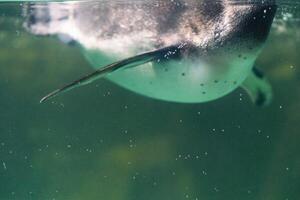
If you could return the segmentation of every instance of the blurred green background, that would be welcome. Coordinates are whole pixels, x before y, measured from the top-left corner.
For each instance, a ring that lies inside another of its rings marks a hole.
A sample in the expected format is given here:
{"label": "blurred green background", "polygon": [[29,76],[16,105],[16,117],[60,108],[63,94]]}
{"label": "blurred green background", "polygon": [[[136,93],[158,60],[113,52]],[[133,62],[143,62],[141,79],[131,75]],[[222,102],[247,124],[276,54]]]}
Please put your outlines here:
{"label": "blurred green background", "polygon": [[238,90],[224,98],[206,104],[179,104],[153,100],[133,93],[121,88],[106,80],[100,80],[96,83],[58,97],[45,104],[39,104],[39,99],[48,92],[92,69],[78,49],[64,44],[53,37],[35,37],[25,32],[22,27],[21,4],[0,4],[0,200],[14,199],[21,200],[25,199],[78,200],[84,199],[127,200],[181,199],[206,200],[222,199],[239,200],[296,200],[300,198],[300,93],[299,89],[300,81],[300,31],[298,11],[294,6],[281,8],[265,48],[256,65],[263,69],[272,83],[274,91],[274,101],[268,108],[259,108],[253,105],[243,90]]}

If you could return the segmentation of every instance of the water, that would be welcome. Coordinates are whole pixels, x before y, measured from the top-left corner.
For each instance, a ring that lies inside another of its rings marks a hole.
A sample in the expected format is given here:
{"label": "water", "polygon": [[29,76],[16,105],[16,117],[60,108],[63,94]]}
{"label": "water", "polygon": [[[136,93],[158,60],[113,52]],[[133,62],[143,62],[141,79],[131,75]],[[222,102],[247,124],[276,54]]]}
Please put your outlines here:
{"label": "water", "polygon": [[263,108],[256,107],[243,90],[239,89],[224,97],[207,103],[191,104],[173,103],[151,99],[131,92],[103,79],[86,87],[55,98],[44,104],[39,104],[40,98],[50,90],[91,71],[91,65],[82,54],[81,50],[71,45],[65,45],[55,37],[36,37],[23,29],[22,3],[0,3],[0,160],[0,199],[68,199],[123,199],[200,199],[216,200],[220,199],[271,200],[288,200],[299,199],[300,174],[299,145],[300,94],[298,87],[300,80],[299,66],[300,28],[299,29],[300,1],[279,2],[279,8],[268,40],[256,63],[265,73],[272,85],[274,92],[274,99],[270,106]]}

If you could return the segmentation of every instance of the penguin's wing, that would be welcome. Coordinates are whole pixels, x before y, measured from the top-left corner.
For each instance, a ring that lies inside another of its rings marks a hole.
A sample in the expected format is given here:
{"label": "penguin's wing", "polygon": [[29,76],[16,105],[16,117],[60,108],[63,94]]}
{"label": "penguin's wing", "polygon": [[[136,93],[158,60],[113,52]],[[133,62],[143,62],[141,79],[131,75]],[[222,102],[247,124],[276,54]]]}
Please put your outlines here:
{"label": "penguin's wing", "polygon": [[173,59],[179,56],[182,48],[182,46],[178,45],[180,46],[173,46],[167,47],[153,51],[148,52],[128,58],[108,65],[101,68],[68,84],[50,93],[41,99],[40,102],[41,103],[64,92],[66,92],[75,88],[78,87],[88,84],[104,76],[117,70],[131,67],[135,67],[149,62],[154,62],[160,60],[160,62],[169,59]]}
{"label": "penguin's wing", "polygon": [[242,85],[242,86],[246,91],[249,95],[254,103],[258,106],[266,106],[270,104],[272,100],[273,93],[272,92],[272,88],[270,84],[261,71],[255,67],[254,67],[250,75],[249,76]]}

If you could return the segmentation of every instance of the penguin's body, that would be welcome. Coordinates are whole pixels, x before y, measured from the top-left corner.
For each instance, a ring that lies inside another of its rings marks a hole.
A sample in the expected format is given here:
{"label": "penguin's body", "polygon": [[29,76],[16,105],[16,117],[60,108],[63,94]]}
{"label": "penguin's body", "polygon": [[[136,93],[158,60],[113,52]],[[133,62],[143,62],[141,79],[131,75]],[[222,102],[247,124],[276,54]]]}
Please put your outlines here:
{"label": "penguin's body", "polygon": [[82,78],[46,96],[43,101],[59,93],[91,82],[96,79],[104,76],[116,83],[126,88],[149,97],[169,101],[189,103],[205,102],[220,98],[242,85],[246,88],[255,101],[260,104],[267,104],[271,98],[271,89],[268,83],[266,82],[253,71],[253,65],[268,35],[276,10],[275,2],[273,0],[261,2],[256,1],[244,3],[237,0],[222,0],[218,1],[204,0],[177,0],[163,1],[157,0],[144,2],[136,1],[128,3],[112,2],[88,2],[37,4],[31,5],[28,10],[26,27],[31,32],[38,35],[57,35],[64,41],[68,43],[77,42],[87,58],[97,70],[93,73]]}

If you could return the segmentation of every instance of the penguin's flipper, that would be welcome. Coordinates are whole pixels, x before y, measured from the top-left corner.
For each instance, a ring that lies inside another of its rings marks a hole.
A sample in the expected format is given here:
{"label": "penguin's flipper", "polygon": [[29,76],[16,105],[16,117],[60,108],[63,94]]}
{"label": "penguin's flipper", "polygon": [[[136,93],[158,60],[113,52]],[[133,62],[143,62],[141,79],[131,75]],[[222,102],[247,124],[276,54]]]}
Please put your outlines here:
{"label": "penguin's flipper", "polygon": [[61,88],[54,91],[50,93],[41,99],[40,102],[41,103],[64,92],[66,92],[75,88],[78,87],[88,84],[104,76],[117,70],[127,68],[134,67],[150,62],[154,62],[159,61],[161,62],[167,59],[176,58],[180,53],[181,47],[175,46],[169,46],[171,47],[167,47],[153,51],[148,52],[128,58],[102,67],[92,73],[82,77],[66,85]]}
{"label": "penguin's flipper", "polygon": [[242,85],[242,88],[244,88],[251,98],[254,103],[258,106],[266,106],[270,104],[272,100],[273,94],[271,85],[260,70],[254,67],[251,74],[249,76]]}

